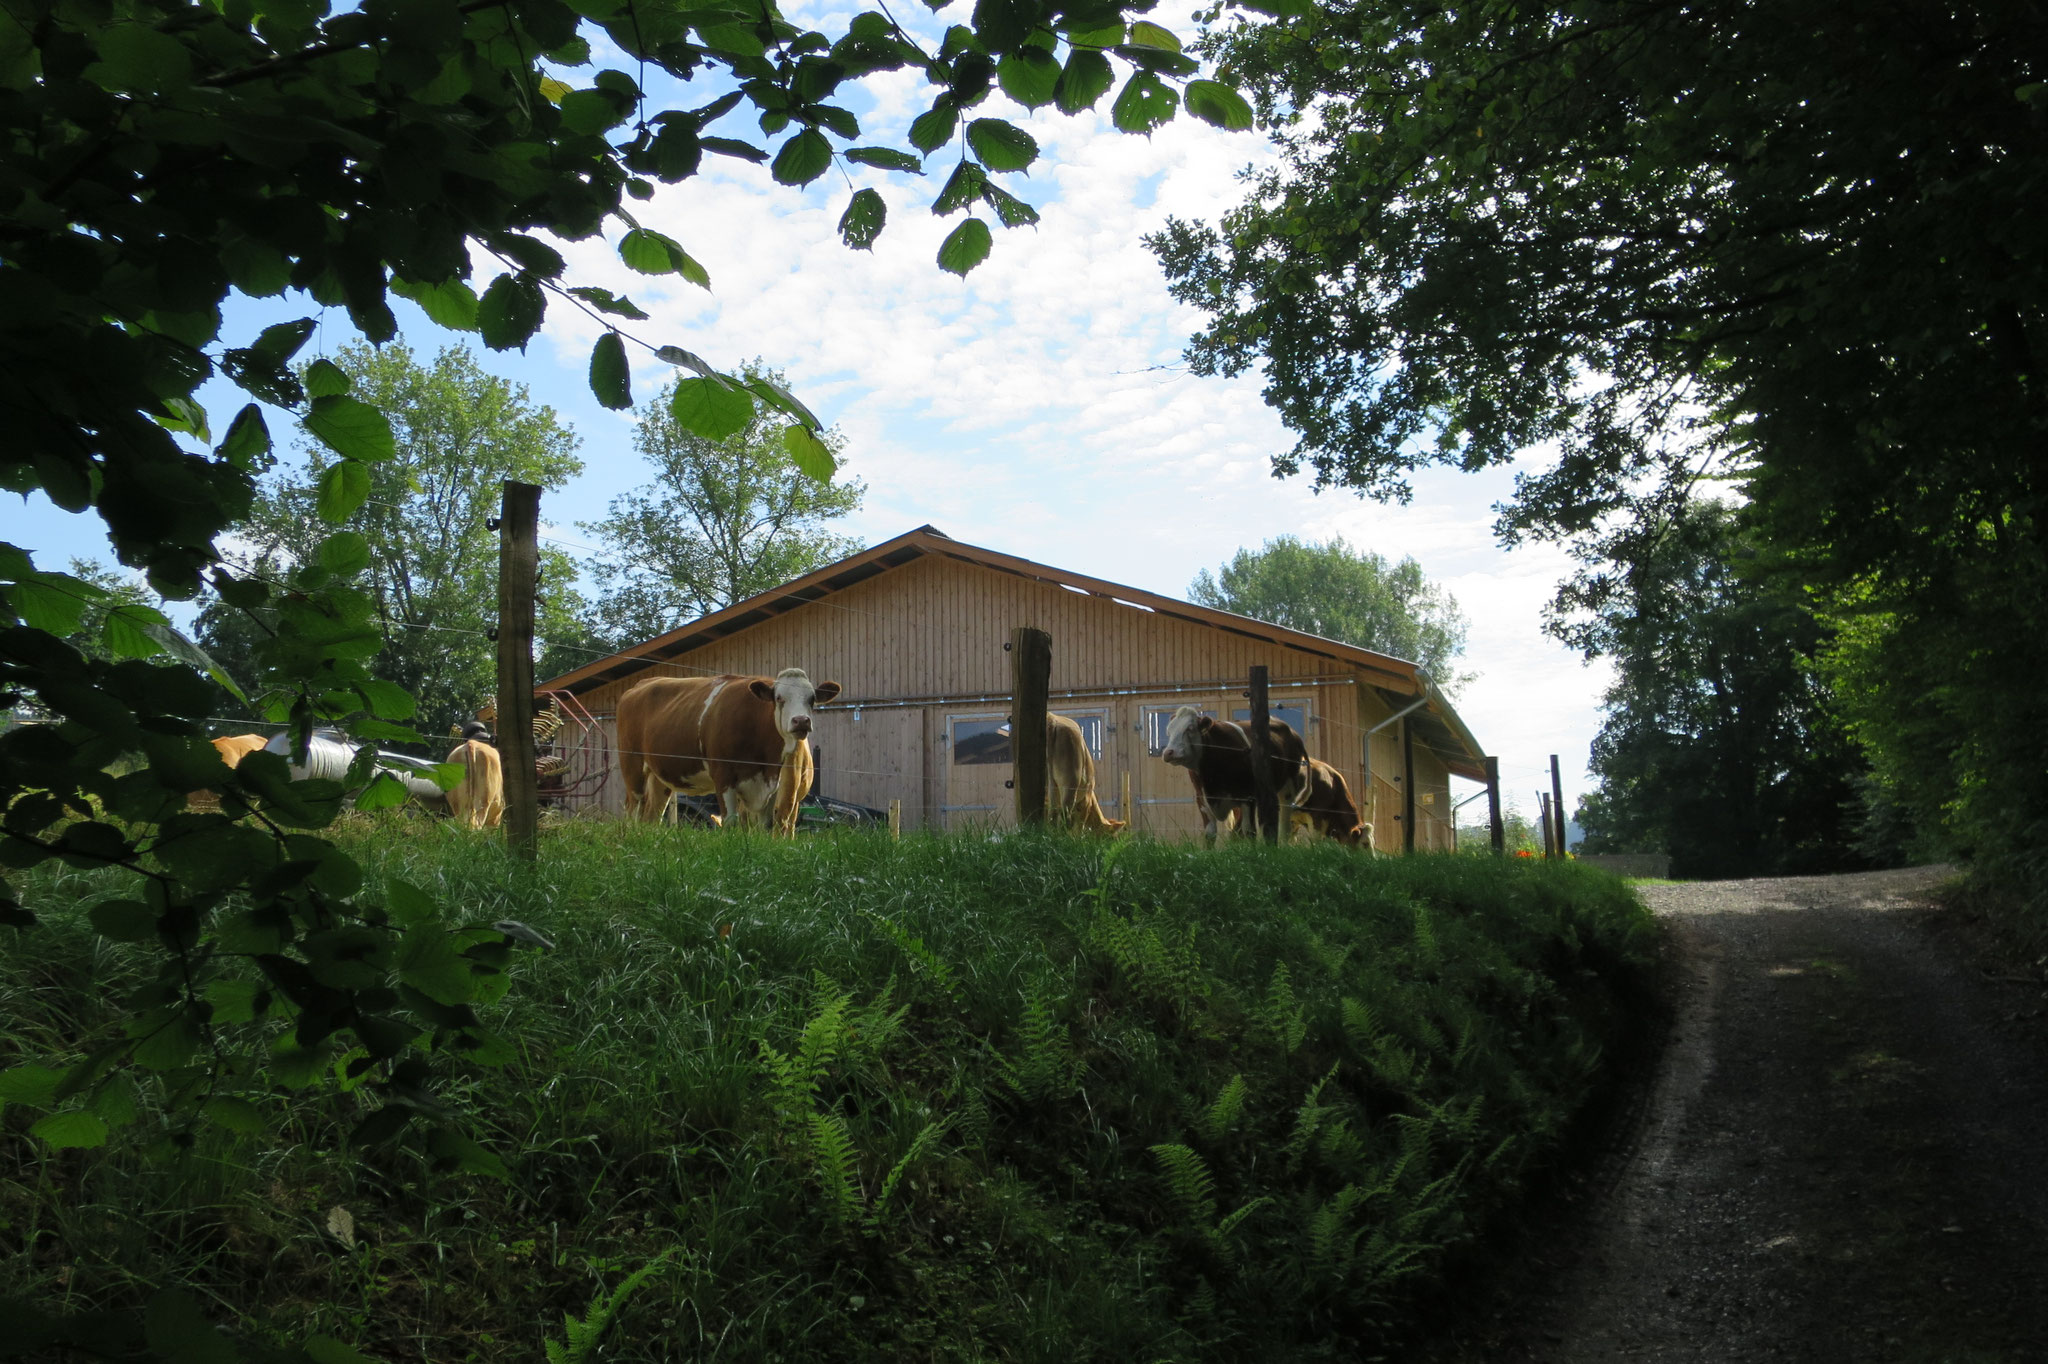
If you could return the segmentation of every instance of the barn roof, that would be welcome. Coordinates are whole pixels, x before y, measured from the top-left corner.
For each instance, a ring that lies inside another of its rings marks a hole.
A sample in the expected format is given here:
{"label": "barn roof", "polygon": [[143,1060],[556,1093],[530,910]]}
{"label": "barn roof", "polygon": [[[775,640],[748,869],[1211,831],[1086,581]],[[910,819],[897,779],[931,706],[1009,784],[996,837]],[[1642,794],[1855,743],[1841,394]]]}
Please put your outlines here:
{"label": "barn roof", "polygon": [[931,554],[1143,607],[1155,613],[1337,660],[1359,673],[1397,713],[1409,708],[1416,738],[1438,753],[1453,774],[1485,781],[1483,750],[1424,669],[1412,662],[1266,622],[1072,572],[952,539],[931,525],[925,525],[778,587],[693,621],[656,638],[538,684],[538,690],[582,692],[693,651]]}

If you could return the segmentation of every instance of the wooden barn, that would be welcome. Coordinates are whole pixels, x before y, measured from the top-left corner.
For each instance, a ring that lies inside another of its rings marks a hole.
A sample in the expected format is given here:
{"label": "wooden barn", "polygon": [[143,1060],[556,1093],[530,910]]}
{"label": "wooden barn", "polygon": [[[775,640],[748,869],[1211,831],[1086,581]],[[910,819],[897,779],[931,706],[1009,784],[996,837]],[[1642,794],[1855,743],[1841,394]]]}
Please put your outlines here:
{"label": "wooden barn", "polygon": [[[842,685],[840,698],[819,712],[813,736],[820,794],[879,809],[900,800],[905,828],[947,829],[1014,822],[1009,745],[1003,727],[1010,701],[1011,661],[1004,647],[1014,626],[1033,626],[1052,635],[1051,709],[1079,721],[1096,760],[1099,796],[1106,812],[1156,836],[1187,836],[1199,830],[1188,774],[1157,757],[1169,717],[1183,704],[1242,719],[1249,667],[1268,666],[1271,711],[1303,733],[1309,752],[1343,771],[1383,850],[1448,848],[1452,845],[1450,777],[1485,783],[1483,749],[1417,664],[966,544],[927,525],[652,640],[539,684],[542,693],[569,693],[607,739],[620,695],[642,680],[657,675],[769,674],[791,666]],[[621,811],[624,792],[614,769],[606,781],[596,769],[616,760],[597,742],[575,753],[563,804],[573,811]],[[1132,808],[1122,809],[1126,773]]]}

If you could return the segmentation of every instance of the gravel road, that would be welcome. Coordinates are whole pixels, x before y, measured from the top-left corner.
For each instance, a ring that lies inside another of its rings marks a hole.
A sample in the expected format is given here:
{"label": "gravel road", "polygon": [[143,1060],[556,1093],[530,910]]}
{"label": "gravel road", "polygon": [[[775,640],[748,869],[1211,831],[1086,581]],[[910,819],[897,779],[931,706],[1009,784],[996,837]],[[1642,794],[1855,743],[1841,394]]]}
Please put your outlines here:
{"label": "gravel road", "polygon": [[1986,955],[1964,912],[1931,907],[1944,868],[1858,875],[1645,887],[1644,896],[1669,929],[1676,1016],[1654,1078],[1572,1204],[1538,1235],[1504,1289],[1463,1306],[1454,1358],[1530,1364],[1596,1364],[1608,1361],[2013,1364],[2048,1360],[2048,1034],[2038,976]]}

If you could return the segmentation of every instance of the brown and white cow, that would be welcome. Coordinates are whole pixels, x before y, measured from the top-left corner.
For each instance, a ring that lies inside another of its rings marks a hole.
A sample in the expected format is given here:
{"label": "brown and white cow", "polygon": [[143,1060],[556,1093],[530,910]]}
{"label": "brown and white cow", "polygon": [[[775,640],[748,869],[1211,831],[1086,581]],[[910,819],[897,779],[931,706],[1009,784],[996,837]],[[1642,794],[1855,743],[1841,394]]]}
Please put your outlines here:
{"label": "brown and white cow", "polygon": [[504,811],[504,793],[501,758],[491,741],[488,729],[480,723],[470,722],[463,729],[464,740],[449,753],[445,762],[462,765],[466,772],[458,785],[445,792],[449,813],[457,821],[474,829],[495,828],[501,824]]}
{"label": "brown and white cow", "polygon": [[[251,753],[263,750],[269,741],[269,736],[258,733],[216,737],[210,741],[225,765],[230,769],[237,768],[242,760]],[[218,794],[210,789],[188,793],[187,806],[203,810],[219,809],[220,802]]]}
{"label": "brown and white cow", "polygon": [[[1254,796],[1248,726],[1202,714],[1195,706],[1184,705],[1170,718],[1160,755],[1167,763],[1188,769],[1205,838],[1213,843],[1220,830],[1235,827],[1238,833],[1249,835],[1254,830]],[[1268,729],[1269,766],[1279,804],[1284,809],[1293,803],[1307,786],[1307,755],[1302,737],[1283,720],[1269,716]]]}
{"label": "brown and white cow", "polygon": [[1291,823],[1298,830],[1306,830],[1315,836],[1328,836],[1347,846],[1361,846],[1372,852],[1371,829],[1361,821],[1360,812],[1350,793],[1342,773],[1320,760],[1310,758],[1308,762],[1309,780],[1305,789],[1292,807]]}
{"label": "brown and white cow", "polygon": [[838,696],[838,682],[812,683],[803,669],[789,668],[774,677],[726,675],[697,678],[653,678],[630,689],[619,701],[616,724],[627,815],[649,820],[660,819],[674,793],[717,797],[726,822],[769,824],[777,815],[777,792],[788,789],[802,795],[812,769],[808,741],[813,722],[812,708]]}
{"label": "brown and white cow", "polygon": [[1117,833],[1126,826],[1125,820],[1109,819],[1101,809],[1096,795],[1094,765],[1079,723],[1069,717],[1048,712],[1046,754],[1049,805],[1053,818],[1072,828],[1089,832]]}

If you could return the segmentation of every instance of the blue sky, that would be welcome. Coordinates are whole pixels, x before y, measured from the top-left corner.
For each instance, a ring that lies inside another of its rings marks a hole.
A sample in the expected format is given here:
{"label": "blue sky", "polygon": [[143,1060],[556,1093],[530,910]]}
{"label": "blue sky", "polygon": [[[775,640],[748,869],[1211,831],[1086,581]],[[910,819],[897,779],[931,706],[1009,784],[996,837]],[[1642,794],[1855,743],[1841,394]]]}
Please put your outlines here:
{"label": "blue sky", "polygon": [[[1410,505],[1388,506],[1271,477],[1269,459],[1293,440],[1260,400],[1258,378],[1196,379],[1179,359],[1203,315],[1172,302],[1142,236],[1173,216],[1213,219],[1242,196],[1235,173],[1269,154],[1256,133],[1227,134],[1183,115],[1149,138],[1117,134],[1101,110],[1070,119],[1009,106],[999,93],[974,114],[1010,118],[1038,138],[1042,155],[1028,173],[998,178],[1043,214],[1037,227],[996,231],[992,258],[964,280],[939,271],[933,258],[956,221],[927,211],[956,155],[942,147],[922,178],[847,165],[800,191],[773,184],[766,168],[708,156],[703,174],[636,207],[642,222],[679,240],[710,272],[713,290],[626,270],[607,241],[563,244],[573,281],[627,293],[653,316],[630,329],[651,344],[676,343],[726,368],[757,356],[786,373],[797,395],[848,437],[844,473],[868,483],[866,505],[844,527],[872,544],[927,522],[959,539],[1168,595],[1183,596],[1196,573],[1279,534],[1346,540],[1394,559],[1411,555],[1458,599],[1472,626],[1463,669],[1480,674],[1457,699],[1461,716],[1501,762],[1507,797],[1529,811],[1552,752],[1560,755],[1569,807],[1589,785],[1584,769],[1608,675],[1541,634],[1540,608],[1571,565],[1550,546],[1503,551],[1492,538],[1493,504],[1510,495],[1513,471],[1419,476]],[[480,352],[484,367],[525,384],[581,435],[585,473],[543,504],[544,534],[576,543],[612,497],[645,480],[628,417],[597,406],[584,379],[598,324],[557,304],[524,354]],[[59,568],[67,556],[107,557],[96,522],[11,498],[0,502],[0,537],[30,549],[41,566]],[[875,79],[853,100],[867,141],[904,145],[902,131],[931,98],[919,75],[897,73]],[[890,220],[871,253],[847,251],[835,228],[854,187],[880,188]],[[223,336],[240,338],[266,322],[321,312],[309,299],[238,303]],[[456,339],[396,299],[403,339],[425,355]],[[790,17],[834,31],[857,11],[840,5],[788,5]],[[633,347],[635,397],[650,396],[672,370]],[[334,309],[301,358],[352,339],[345,313]],[[218,429],[246,399],[219,383],[202,394]],[[1148,16],[1191,40],[1190,5],[1165,4]],[[908,6],[935,37],[960,15]],[[753,124],[735,116],[717,130],[761,141]],[[701,105],[716,91],[685,88],[678,102]],[[496,270],[479,260],[479,291]]]}

